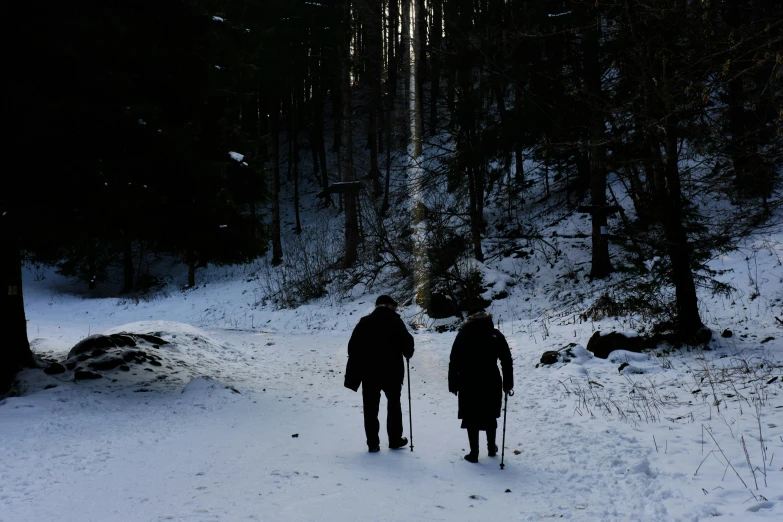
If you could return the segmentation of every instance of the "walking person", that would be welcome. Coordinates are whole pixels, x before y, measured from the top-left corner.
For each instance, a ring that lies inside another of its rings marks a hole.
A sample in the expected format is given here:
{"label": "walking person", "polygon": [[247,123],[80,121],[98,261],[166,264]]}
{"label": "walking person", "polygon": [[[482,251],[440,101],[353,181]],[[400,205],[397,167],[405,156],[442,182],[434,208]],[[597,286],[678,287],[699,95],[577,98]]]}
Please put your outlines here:
{"label": "walking person", "polygon": [[[496,442],[497,420],[500,416],[503,392],[508,393],[513,389],[513,370],[510,350],[504,336],[494,327],[492,316],[483,309],[473,309],[461,327],[453,344],[450,359],[448,378],[449,384],[449,391],[458,396],[458,418],[462,420],[462,428],[467,430],[471,452],[464,456],[465,460],[474,463],[478,462],[479,446],[479,431],[486,431],[488,455],[492,457],[496,456],[498,449]],[[499,359],[502,367],[502,377],[497,365]]]}
{"label": "walking person", "polygon": [[380,450],[379,431],[380,427],[378,419],[381,391],[385,394],[387,401],[387,434],[390,449],[400,449],[407,445],[408,439],[403,436],[403,425],[401,405],[401,392],[405,374],[403,357],[410,360],[414,352],[414,341],[405,324],[396,312],[397,304],[389,295],[383,295],[377,298],[374,312],[360,319],[353,332],[348,345],[348,359],[344,385],[356,392],[361,384],[364,410],[364,423],[368,452],[376,452]]}

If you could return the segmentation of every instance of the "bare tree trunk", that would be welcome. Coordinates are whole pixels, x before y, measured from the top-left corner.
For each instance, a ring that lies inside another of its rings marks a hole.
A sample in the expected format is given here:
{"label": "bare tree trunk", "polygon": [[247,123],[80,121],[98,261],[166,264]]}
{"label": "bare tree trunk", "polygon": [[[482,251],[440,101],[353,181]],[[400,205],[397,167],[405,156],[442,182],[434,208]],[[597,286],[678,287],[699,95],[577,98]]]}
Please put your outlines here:
{"label": "bare tree trunk", "polygon": [[471,238],[473,246],[474,258],[479,261],[483,262],[484,258],[481,242],[481,222],[482,216],[479,215],[479,204],[478,200],[482,197],[479,193],[479,184],[477,180],[476,168],[469,166],[467,170],[468,180],[470,215],[470,220]]}
{"label": "bare tree trunk", "polygon": [[[320,171],[319,166],[319,161],[317,143],[317,132],[315,128],[315,111],[314,109],[312,115],[313,119],[310,123],[310,137],[311,159],[313,167],[313,179],[321,186],[322,180],[319,175]],[[326,188],[322,186],[321,188]]]}
{"label": "bare tree trunk", "polygon": [[388,82],[389,80],[388,93],[393,100],[396,96],[398,73],[398,59],[400,50],[398,40],[399,9],[398,0],[389,0],[389,25],[387,33],[388,37]]}
{"label": "bare tree trunk", "polygon": [[411,21],[410,12],[411,0],[401,0],[401,46],[400,61],[404,87],[404,96],[402,105],[403,109],[403,122],[402,131],[403,138],[407,140],[410,135],[410,113],[411,91]]}
{"label": "bare tree trunk", "polygon": [[272,256],[272,265],[278,265],[282,263],[283,253],[282,251],[280,225],[280,185],[279,162],[279,100],[275,93],[269,103],[269,116],[268,125],[269,129],[268,150],[268,155],[270,163],[271,190],[272,208],[272,231],[271,229],[273,255]]}
{"label": "bare tree trunk", "polygon": [[651,147],[651,154],[654,159],[653,168],[653,188],[655,196],[661,201],[665,200],[667,192],[666,189],[666,176],[663,157],[661,151],[659,142],[656,140],[651,140],[650,149]]}
{"label": "bare tree trunk", "polygon": [[4,245],[0,249],[0,257],[2,282],[0,286],[2,291],[0,315],[3,319],[4,330],[2,347],[0,347],[0,394],[4,393],[11,387],[16,373],[20,368],[32,366],[34,361],[27,334],[27,323],[25,315],[22,282],[22,259],[18,235],[11,221],[15,218],[10,211],[9,215],[3,216],[0,226],[0,242]]}
{"label": "bare tree trunk", "polygon": [[132,291],[134,287],[134,268],[132,247],[132,243],[128,234],[125,230],[121,230],[123,246],[123,275],[124,282],[120,293],[126,293]]}
{"label": "bare tree trunk", "polygon": [[543,153],[544,154],[545,170],[544,175],[545,173],[545,197],[548,198],[550,197],[550,193],[549,170],[549,162],[548,151],[545,149]]}
{"label": "bare tree trunk", "polygon": [[198,263],[195,250],[190,246],[185,253],[185,263],[188,268],[188,279],[187,288],[194,288],[196,283],[195,282],[195,271],[198,266]]}
{"label": "bare tree trunk", "polygon": [[290,183],[292,180],[292,164],[293,148],[292,131],[294,126],[292,100],[293,96],[292,93],[287,93],[283,107],[283,111],[287,117],[286,133],[287,153],[286,182]]}
{"label": "bare tree trunk", "polygon": [[[518,136],[515,141],[515,168],[514,175],[515,181],[518,186],[523,186],[525,181],[525,180],[521,140]],[[519,86],[515,86],[515,104],[514,111],[516,120],[515,124],[516,128],[521,128],[522,108],[522,102],[521,89]]]}
{"label": "bare tree trunk", "polygon": [[292,101],[291,112],[291,119],[292,127],[290,131],[292,156],[290,160],[294,186],[295,227],[294,231],[297,235],[301,233],[300,207],[299,180],[298,160],[299,156],[298,131],[299,111],[299,104],[295,97]]}
{"label": "bare tree trunk", "polygon": [[689,339],[703,327],[698,310],[698,303],[693,275],[690,263],[690,248],[682,220],[682,199],[678,164],[677,131],[675,125],[666,123],[666,161],[665,165],[667,189],[668,194],[664,203],[663,223],[667,238],[668,253],[672,263],[673,281],[675,285],[678,329],[683,338]]}
{"label": "bare tree trunk", "polygon": [[390,108],[387,110],[387,114],[385,119],[386,125],[386,138],[387,142],[386,147],[386,166],[385,185],[384,196],[381,214],[386,215],[388,211],[389,207],[390,177],[391,173],[391,130],[393,127],[393,119],[392,121],[393,111],[390,106],[394,104],[393,99],[389,98],[389,104]]}
{"label": "bare tree trunk", "polygon": [[[320,184],[323,189],[327,188],[329,184],[327,161],[324,132],[324,103],[321,62],[319,57],[319,62],[314,73],[313,90],[313,128],[315,132],[315,142],[313,147],[317,149],[321,171],[321,177]],[[324,207],[326,208],[332,204],[332,197],[327,195],[324,199]]]}
{"label": "bare tree trunk", "polygon": [[442,0],[431,0],[432,10],[433,11],[430,44],[431,67],[430,114],[430,134],[434,136],[437,132],[438,114],[437,106],[440,87],[440,77],[441,63],[440,56],[442,37],[442,20],[443,16],[442,7]]}
{"label": "bare tree trunk", "polygon": [[585,84],[590,104],[590,185],[592,209],[592,254],[591,277],[601,279],[607,277],[613,270],[610,259],[608,247],[606,200],[606,172],[604,162],[604,150],[603,139],[605,124],[601,107],[602,99],[599,55],[600,17],[592,18],[588,15],[587,20],[595,24],[593,28],[587,28],[584,40],[584,66]]}
{"label": "bare tree trunk", "polygon": [[382,189],[380,179],[380,172],[378,164],[378,120],[382,109],[381,86],[382,52],[382,33],[381,29],[382,7],[382,0],[367,0],[367,5],[364,10],[365,16],[364,24],[366,28],[367,52],[367,75],[370,85],[371,96],[369,110],[369,126],[368,139],[370,151],[370,177],[373,183],[373,195],[376,199],[381,196]]}
{"label": "bare tree trunk", "polygon": [[[344,144],[342,160],[342,181],[354,181],[353,155],[352,118],[351,87],[350,75],[351,57],[347,37],[343,42],[341,48],[341,74],[343,123],[343,136]],[[356,193],[349,191],[344,194],[345,228],[345,239],[344,268],[352,267],[357,260],[358,240],[358,223]],[[350,0],[343,0],[343,19],[345,24],[350,24]],[[346,26],[346,34],[350,36],[350,32]]]}
{"label": "bare tree trunk", "polygon": [[413,61],[410,71],[412,74],[412,107],[413,115],[413,149],[412,153],[414,158],[418,158],[422,154],[423,132],[423,111],[424,107],[423,100],[423,78],[424,65],[423,54],[421,50],[424,26],[423,19],[423,0],[410,0],[414,2],[415,15],[413,27],[413,49],[412,53]]}
{"label": "bare tree trunk", "polygon": [[[342,145],[342,121],[341,80],[338,78],[335,82],[332,89],[331,104],[332,102],[332,114],[334,137],[333,143],[331,151],[339,155]],[[338,56],[338,60],[342,60],[342,57]]]}
{"label": "bare tree trunk", "polygon": [[416,133],[422,140],[424,135],[424,112],[425,108],[424,99],[424,84],[426,76],[426,69],[427,25],[425,5],[425,0],[413,0],[415,5],[414,42],[415,64],[416,69],[415,74],[415,111],[418,117],[414,120],[417,125]]}

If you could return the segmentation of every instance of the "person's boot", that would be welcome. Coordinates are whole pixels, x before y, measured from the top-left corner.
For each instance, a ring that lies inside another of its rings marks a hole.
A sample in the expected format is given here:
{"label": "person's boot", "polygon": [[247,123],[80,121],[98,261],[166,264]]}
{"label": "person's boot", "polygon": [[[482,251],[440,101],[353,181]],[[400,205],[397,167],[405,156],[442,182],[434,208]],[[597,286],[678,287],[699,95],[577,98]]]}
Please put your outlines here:
{"label": "person's boot", "polygon": [[466,454],[464,457],[465,460],[472,463],[477,463],[478,461],[478,452],[474,453],[473,452]]}
{"label": "person's boot", "polygon": [[468,434],[470,449],[470,453],[464,456],[465,460],[472,463],[478,463],[478,446],[479,434],[478,430],[468,429]]}
{"label": "person's boot", "polygon": [[400,449],[405,447],[408,443],[408,439],[405,437],[401,437],[398,441],[389,443],[389,448],[392,449]]}
{"label": "person's boot", "polygon": [[496,456],[499,449],[495,442],[496,438],[496,430],[487,431],[487,442],[488,456],[492,457]]}
{"label": "person's boot", "polygon": [[368,446],[368,452],[372,453],[381,451],[380,450],[380,446],[378,445],[374,445],[376,446]]}

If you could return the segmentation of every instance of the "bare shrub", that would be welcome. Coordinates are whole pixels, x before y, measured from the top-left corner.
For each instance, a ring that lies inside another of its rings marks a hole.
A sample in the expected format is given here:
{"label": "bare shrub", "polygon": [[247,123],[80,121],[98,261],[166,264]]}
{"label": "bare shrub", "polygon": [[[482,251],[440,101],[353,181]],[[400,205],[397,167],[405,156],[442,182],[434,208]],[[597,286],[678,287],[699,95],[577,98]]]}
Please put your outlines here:
{"label": "bare shrub", "polygon": [[328,221],[324,220],[305,228],[300,234],[293,234],[285,238],[284,249],[286,253],[283,264],[275,267],[266,262],[260,263],[257,275],[258,286],[257,301],[270,301],[280,308],[288,308],[295,307],[309,300],[329,295],[330,286],[335,280],[339,265],[343,243],[339,235],[339,230],[329,226]]}

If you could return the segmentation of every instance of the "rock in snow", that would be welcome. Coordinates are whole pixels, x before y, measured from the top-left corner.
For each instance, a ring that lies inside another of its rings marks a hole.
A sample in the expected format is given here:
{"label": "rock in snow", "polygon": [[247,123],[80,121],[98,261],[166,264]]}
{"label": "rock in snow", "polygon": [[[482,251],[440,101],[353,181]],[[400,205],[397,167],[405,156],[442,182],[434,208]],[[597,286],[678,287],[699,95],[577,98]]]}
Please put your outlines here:
{"label": "rock in snow", "polygon": [[102,378],[102,375],[94,372],[82,370],[77,370],[74,375],[75,380],[86,380],[97,379]]}
{"label": "rock in snow", "polygon": [[603,359],[607,359],[610,353],[616,350],[625,350],[631,352],[640,352],[644,345],[644,340],[640,337],[630,337],[618,332],[611,332],[607,334],[603,334],[599,331],[593,334],[588,343],[586,348],[597,357]]}
{"label": "rock in snow", "polygon": [[48,364],[44,370],[45,373],[51,375],[63,373],[66,371],[66,368],[60,364],[55,362],[55,363]]}

